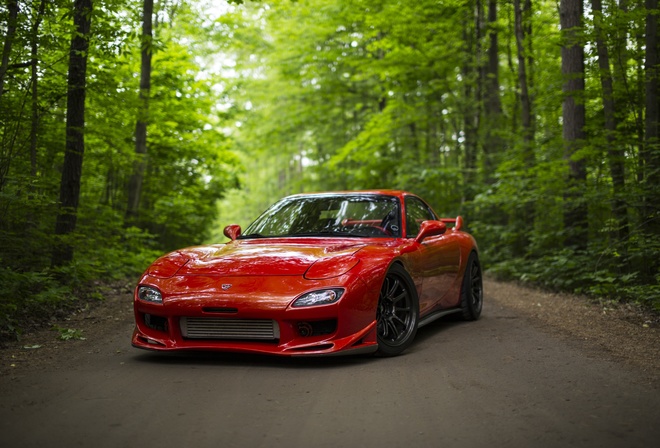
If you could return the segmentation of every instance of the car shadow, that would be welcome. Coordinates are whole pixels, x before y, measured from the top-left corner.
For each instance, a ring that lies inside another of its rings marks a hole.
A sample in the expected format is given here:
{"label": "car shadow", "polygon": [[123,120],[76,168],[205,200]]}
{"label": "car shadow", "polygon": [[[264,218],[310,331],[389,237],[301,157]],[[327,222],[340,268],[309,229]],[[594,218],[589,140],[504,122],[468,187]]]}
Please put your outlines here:
{"label": "car shadow", "polygon": [[442,333],[450,330],[454,327],[467,323],[454,315],[448,315],[450,316],[445,316],[422,327],[418,329],[415,339],[412,345],[413,347],[432,338],[437,336]]}
{"label": "car shadow", "polygon": [[185,352],[146,352],[137,354],[133,359],[137,362],[150,364],[169,365],[227,366],[256,366],[263,368],[315,369],[320,368],[342,368],[368,364],[377,359],[373,356],[355,355],[320,357],[295,357],[260,354],[230,353],[204,351],[189,351]]}

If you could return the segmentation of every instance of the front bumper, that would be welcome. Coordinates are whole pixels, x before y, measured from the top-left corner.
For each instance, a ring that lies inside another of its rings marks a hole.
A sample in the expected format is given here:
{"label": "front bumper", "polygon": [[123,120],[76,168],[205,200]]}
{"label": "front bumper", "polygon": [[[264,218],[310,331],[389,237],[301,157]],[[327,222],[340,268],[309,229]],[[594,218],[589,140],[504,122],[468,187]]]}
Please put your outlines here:
{"label": "front bumper", "polygon": [[[196,278],[192,280],[183,278],[163,279],[143,279],[142,283],[159,288],[163,293],[163,304],[145,302],[134,296],[134,308],[136,325],[132,338],[132,345],[137,348],[160,351],[202,350],[266,354],[288,356],[314,356],[367,353],[377,351],[376,312],[378,290],[371,292],[363,281],[352,277],[311,282],[300,277],[248,279],[244,278]],[[190,319],[199,322],[262,322],[267,320],[273,322],[274,336],[262,340],[234,335],[191,336],[188,332],[187,323]],[[297,308],[290,307],[290,303],[301,294],[315,289],[339,286],[347,290],[340,300],[332,304]],[[233,284],[232,293],[220,292],[220,284]],[[166,294],[167,290],[184,291],[179,294]]]}
{"label": "front bumper", "polygon": [[137,325],[132,338],[132,345],[137,348],[158,351],[182,351],[191,350],[249,353],[291,356],[308,356],[341,355],[372,353],[378,349],[375,334],[375,322],[356,334],[343,338],[331,338],[315,341],[311,341],[300,338],[291,340],[283,344],[234,340],[191,340],[174,337],[155,337],[142,332]]}

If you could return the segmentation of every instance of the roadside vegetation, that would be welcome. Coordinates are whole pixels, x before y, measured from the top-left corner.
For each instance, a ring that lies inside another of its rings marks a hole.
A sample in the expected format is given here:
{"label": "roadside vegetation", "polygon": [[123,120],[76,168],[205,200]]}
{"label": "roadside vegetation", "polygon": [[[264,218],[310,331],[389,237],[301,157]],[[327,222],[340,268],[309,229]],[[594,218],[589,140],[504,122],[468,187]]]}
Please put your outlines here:
{"label": "roadside vegetation", "polygon": [[611,300],[632,301],[660,311],[660,172],[657,1],[573,1],[494,0],[397,2],[388,0],[280,0],[226,3],[217,0],[5,0],[0,9],[0,336],[15,338],[29,320],[75,304],[81,298],[99,300],[98,283],[136,277],[159,254],[184,246],[221,240],[221,228],[230,223],[246,225],[271,202],[289,193],[335,189],[393,188],[410,190],[426,198],[440,215],[462,215],[479,242],[486,270],[501,277]]}

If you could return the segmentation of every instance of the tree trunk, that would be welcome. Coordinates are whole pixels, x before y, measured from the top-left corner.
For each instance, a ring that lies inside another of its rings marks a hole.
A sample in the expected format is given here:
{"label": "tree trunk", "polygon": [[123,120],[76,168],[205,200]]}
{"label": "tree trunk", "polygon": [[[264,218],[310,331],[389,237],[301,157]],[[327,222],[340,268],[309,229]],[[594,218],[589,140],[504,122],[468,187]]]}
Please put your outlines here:
{"label": "tree trunk", "polygon": [[[85,103],[86,89],[86,74],[91,22],[92,0],[75,0],[73,15],[75,30],[70,46],[67,100],[66,127],[66,142],[63,168],[60,187],[60,209],[56,220],[55,235],[61,237],[71,234],[75,230],[80,192],[84,147]],[[60,241],[55,247],[52,258],[52,266],[59,266],[71,261],[73,257],[73,248],[69,243]]]}
{"label": "tree trunk", "polygon": [[482,79],[477,64],[480,47],[477,43],[480,36],[480,0],[476,0],[474,8],[467,13],[472,15],[472,20],[465,23],[463,33],[465,45],[464,60],[462,70],[465,103],[462,109],[463,117],[464,151],[463,192],[463,201],[468,202],[474,198],[477,169],[478,134],[479,126],[479,114],[478,99],[481,87],[480,83]]}
{"label": "tree trunk", "polygon": [[[626,134],[622,137],[628,145],[634,148],[632,152],[638,155],[636,159],[638,168],[636,179],[639,183],[643,182],[643,165],[640,161],[644,151],[644,116],[643,112],[644,106],[644,97],[643,90],[638,87],[639,82],[634,82],[635,74],[630,74],[629,62],[631,58],[631,53],[629,46],[630,39],[640,42],[639,31],[631,35],[630,20],[627,16],[629,12],[628,0],[619,0],[618,9],[613,11],[614,15],[613,20],[620,25],[616,27],[614,34],[614,43],[612,50],[614,60],[613,67],[613,86],[617,88],[615,92],[615,102],[622,111],[622,116],[629,114],[634,118],[634,126],[626,126]],[[633,56],[637,63],[635,69],[637,73],[643,71],[637,57]]]}
{"label": "tree trunk", "polygon": [[149,117],[150,82],[152,67],[153,41],[153,0],[144,0],[143,7],[143,23],[141,43],[141,66],[140,89],[139,95],[140,103],[135,131],[135,149],[136,161],[134,162],[133,173],[129,181],[128,200],[126,215],[126,225],[134,224],[138,216],[147,154],[147,128]]}
{"label": "tree trunk", "polygon": [[[0,115],[4,111],[4,107],[2,106],[4,90],[5,76],[9,67],[9,60],[17,25],[17,19],[19,10],[17,0],[7,0],[7,7],[8,15],[6,28],[0,65]],[[4,146],[0,147],[0,191],[3,189],[11,161],[14,143],[16,135],[10,141],[8,147]]]}
{"label": "tree trunk", "polygon": [[485,71],[484,84],[484,119],[485,123],[484,136],[484,163],[485,181],[490,185],[493,181],[493,175],[497,166],[496,159],[504,151],[505,143],[501,133],[503,129],[503,113],[500,96],[499,69],[499,51],[497,21],[497,0],[489,0],[488,9],[488,32],[489,42],[487,63]]}
{"label": "tree trunk", "polygon": [[625,158],[617,131],[619,123],[617,116],[616,106],[614,94],[612,72],[610,66],[609,55],[602,23],[603,18],[602,7],[602,0],[592,0],[592,9],[594,13],[594,26],[602,92],[605,137],[606,141],[608,159],[613,187],[612,213],[617,222],[616,237],[620,240],[625,240],[628,235],[628,224],[626,204],[621,196],[625,190],[625,175],[624,162]]}
{"label": "tree trunk", "polygon": [[7,0],[8,19],[2,54],[2,59],[0,65],[0,100],[4,91],[4,83],[5,77],[9,64],[9,59],[16,29],[18,12],[19,10],[17,0]]}
{"label": "tree trunk", "polygon": [[586,202],[583,196],[586,185],[586,165],[584,159],[575,156],[584,143],[586,118],[584,102],[585,79],[584,50],[580,40],[580,34],[582,30],[583,4],[581,0],[560,0],[560,22],[563,40],[561,52],[564,97],[562,111],[563,122],[564,156],[568,166],[568,180],[564,196],[564,227],[566,231],[565,246],[581,250],[587,248],[588,226],[588,210]]}
{"label": "tree trunk", "polygon": [[644,150],[642,160],[644,166],[645,202],[645,214],[646,226],[649,231],[654,232],[660,229],[660,216],[657,216],[660,182],[660,154],[659,131],[660,109],[658,89],[659,85],[659,69],[660,59],[657,34],[658,30],[658,0],[646,0],[647,17],[646,22],[646,36],[645,41],[646,45],[645,88],[645,131]]}
{"label": "tree trunk", "polygon": [[[515,17],[511,18],[511,10],[508,10],[507,23],[509,27],[513,27],[513,30],[509,29],[506,35],[507,40],[506,47],[506,54],[509,76],[514,80],[517,76],[517,70],[513,63],[512,36],[515,36]],[[510,120],[510,130],[513,135],[518,132],[518,122],[520,99],[520,94],[519,89],[515,89],[513,93],[515,98]]]}
{"label": "tree trunk", "polygon": [[30,156],[31,168],[30,173],[32,177],[37,177],[37,146],[39,122],[38,91],[38,64],[39,35],[38,33],[45,9],[46,4],[46,0],[41,0],[32,27],[30,39],[31,41],[31,62],[32,112],[30,138]]}
{"label": "tree trunk", "polygon": [[[644,92],[645,96],[645,114],[643,151],[640,158],[642,168],[642,190],[644,194],[642,210],[642,226],[645,232],[651,239],[651,244],[657,243],[657,238],[660,233],[660,150],[659,131],[660,111],[659,96],[660,56],[658,49],[658,0],[646,0],[646,5],[645,66]],[[645,277],[642,281],[656,282],[660,264],[657,256],[644,257],[643,273]]]}
{"label": "tree trunk", "polygon": [[[527,60],[526,62],[528,86],[528,90],[530,95],[530,102],[533,107],[533,98],[532,93],[534,85],[534,60],[532,32],[532,0],[525,0],[522,15],[522,23],[524,31],[524,35],[530,37],[526,39],[527,46],[525,51]],[[534,116],[532,113],[532,122],[534,127]]]}
{"label": "tree trunk", "polygon": [[[518,79],[520,92],[522,132],[524,149],[523,150],[523,157],[528,167],[533,159],[533,149],[532,145],[534,138],[534,133],[532,109],[532,104],[528,84],[527,66],[528,58],[526,54],[525,44],[528,37],[526,34],[527,27],[523,20],[523,12],[520,4],[520,0],[514,0],[515,28],[518,62]],[[526,12],[525,16],[528,16],[529,11]]]}
{"label": "tree trunk", "polygon": [[[520,107],[520,116],[522,140],[519,156],[525,170],[521,175],[522,179],[531,185],[533,180],[532,169],[535,164],[535,153],[534,149],[535,131],[533,105],[530,90],[530,73],[533,60],[531,54],[531,34],[530,14],[531,2],[525,2],[524,10],[520,0],[514,0],[514,31],[516,43],[517,65],[517,72]],[[513,245],[515,252],[523,254],[529,251],[530,241],[530,236],[533,230],[536,217],[535,203],[531,200],[529,195],[521,195],[520,200],[524,201],[512,211],[510,218],[510,226],[515,229],[516,236]]]}

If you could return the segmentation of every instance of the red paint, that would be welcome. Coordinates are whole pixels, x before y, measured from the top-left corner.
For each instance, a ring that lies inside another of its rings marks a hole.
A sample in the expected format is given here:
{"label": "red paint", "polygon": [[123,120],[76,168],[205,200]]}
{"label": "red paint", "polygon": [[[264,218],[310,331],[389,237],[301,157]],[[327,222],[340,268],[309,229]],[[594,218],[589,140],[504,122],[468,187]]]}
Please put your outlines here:
{"label": "red paint", "polygon": [[[392,237],[377,231],[374,236],[358,237],[337,236],[281,237],[242,239],[240,226],[232,225],[225,228],[225,235],[232,240],[225,244],[189,248],[170,253],[156,260],[141,277],[138,286],[149,286],[161,292],[163,303],[144,302],[134,295],[136,326],[132,340],[134,347],[156,350],[208,350],[286,355],[319,355],[367,352],[377,349],[376,326],[376,309],[384,277],[392,263],[400,263],[411,276],[416,287],[420,306],[420,318],[439,310],[455,308],[460,305],[460,291],[468,255],[477,249],[475,239],[461,230],[462,218],[423,221],[415,238]],[[183,338],[181,322],[182,318],[218,318],[251,321],[255,319],[274,320],[279,334],[277,338],[269,341]],[[343,295],[334,303],[305,307],[291,307],[292,303],[303,294],[331,288],[343,288]],[[341,192],[336,195],[382,195],[397,198],[401,205],[409,192],[377,190],[366,192]],[[346,221],[347,227],[363,224],[380,228],[380,222],[356,219]],[[303,335],[306,324],[311,324],[320,335]],[[405,235],[405,216],[400,216],[401,234]],[[315,195],[297,195],[298,199]],[[454,225],[449,231],[445,223]],[[402,205],[397,210],[405,213]]]}

